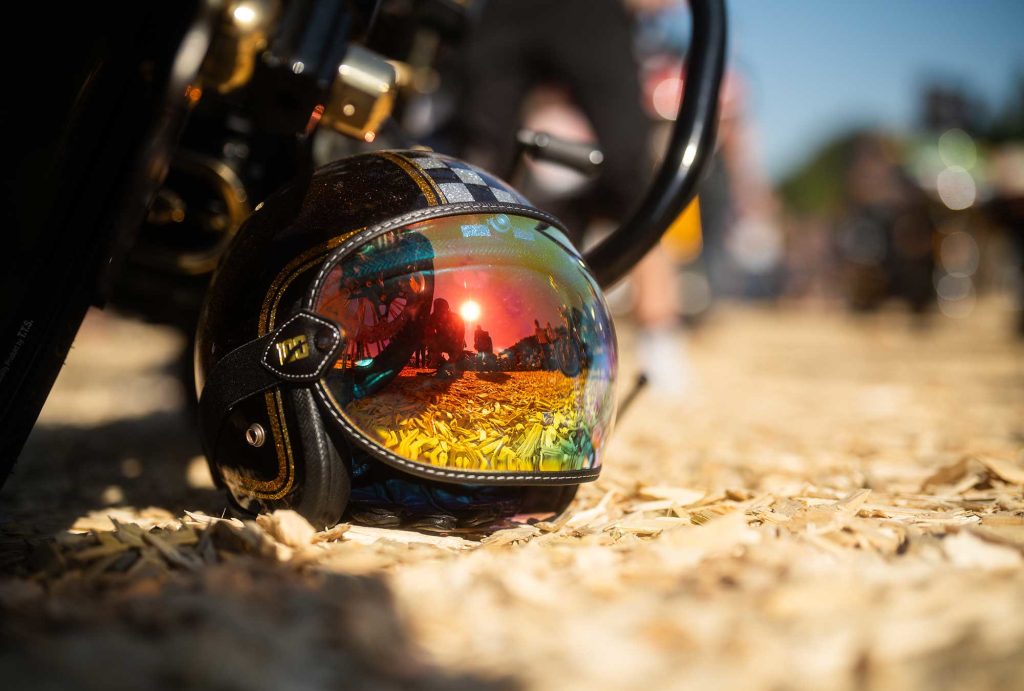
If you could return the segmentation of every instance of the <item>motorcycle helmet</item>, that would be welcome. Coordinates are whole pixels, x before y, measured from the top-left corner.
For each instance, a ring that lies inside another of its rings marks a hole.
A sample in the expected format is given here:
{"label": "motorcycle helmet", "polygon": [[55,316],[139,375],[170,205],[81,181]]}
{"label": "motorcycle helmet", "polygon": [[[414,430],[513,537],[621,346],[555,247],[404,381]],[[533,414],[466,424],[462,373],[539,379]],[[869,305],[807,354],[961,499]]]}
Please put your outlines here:
{"label": "motorcycle helmet", "polygon": [[301,189],[287,189],[266,200],[246,220],[220,264],[207,296],[196,336],[196,372],[202,442],[214,476],[236,508],[249,514],[291,507],[320,527],[336,523],[346,510],[360,521],[452,531],[522,513],[556,513],[568,504],[580,483],[595,480],[601,470],[601,453],[615,417],[616,342],[609,313],[598,286],[558,220],[537,209],[504,182],[466,163],[427,150],[364,153],[319,168]]}

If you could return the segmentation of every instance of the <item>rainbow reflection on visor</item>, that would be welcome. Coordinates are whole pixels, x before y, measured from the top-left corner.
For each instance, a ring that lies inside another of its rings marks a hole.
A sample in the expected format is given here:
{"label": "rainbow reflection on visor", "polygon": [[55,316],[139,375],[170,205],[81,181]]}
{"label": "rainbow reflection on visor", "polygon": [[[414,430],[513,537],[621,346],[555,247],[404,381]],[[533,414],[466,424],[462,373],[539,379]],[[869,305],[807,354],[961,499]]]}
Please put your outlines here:
{"label": "rainbow reflection on visor", "polygon": [[311,309],[341,325],[344,344],[337,360],[320,382],[320,392],[336,417],[363,446],[386,461],[440,477],[524,479],[549,475],[568,479],[594,475],[600,464],[600,452],[614,419],[615,339],[607,308],[593,279],[560,231],[535,218],[499,213],[439,217],[384,233],[330,259],[314,288]]}

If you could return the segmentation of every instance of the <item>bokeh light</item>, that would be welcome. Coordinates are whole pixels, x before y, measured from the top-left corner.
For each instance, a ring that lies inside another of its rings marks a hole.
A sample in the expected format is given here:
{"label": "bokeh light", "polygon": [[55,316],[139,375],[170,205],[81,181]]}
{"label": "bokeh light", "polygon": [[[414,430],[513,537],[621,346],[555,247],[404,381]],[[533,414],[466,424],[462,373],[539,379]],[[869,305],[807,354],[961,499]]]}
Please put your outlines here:
{"label": "bokeh light", "polygon": [[973,138],[961,129],[955,128],[946,131],[940,136],[938,144],[938,152],[943,162],[948,166],[953,167],[957,166],[967,169],[972,168],[977,161],[977,150]]}
{"label": "bokeh light", "polygon": [[952,166],[938,174],[936,189],[941,200],[950,210],[963,210],[973,205],[977,196],[977,189],[974,179],[966,169],[960,166]]}
{"label": "bokeh light", "polygon": [[974,310],[976,298],[973,282],[970,278],[945,274],[936,283],[936,291],[939,309],[945,316],[953,318],[964,318],[969,316]]}

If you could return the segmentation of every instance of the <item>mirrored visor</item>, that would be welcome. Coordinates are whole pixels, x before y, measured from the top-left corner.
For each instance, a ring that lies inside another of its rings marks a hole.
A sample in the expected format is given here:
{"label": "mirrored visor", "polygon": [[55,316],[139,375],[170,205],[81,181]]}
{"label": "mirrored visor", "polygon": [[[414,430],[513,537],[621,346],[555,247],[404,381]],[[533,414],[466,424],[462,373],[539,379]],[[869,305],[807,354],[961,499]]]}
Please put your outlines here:
{"label": "mirrored visor", "polygon": [[614,416],[615,339],[607,308],[591,276],[559,230],[530,217],[492,213],[430,219],[377,237],[328,263],[312,299],[312,309],[342,326],[343,346],[337,360],[321,381],[326,398],[339,415],[385,455],[428,467],[483,473],[540,474],[595,470]]}

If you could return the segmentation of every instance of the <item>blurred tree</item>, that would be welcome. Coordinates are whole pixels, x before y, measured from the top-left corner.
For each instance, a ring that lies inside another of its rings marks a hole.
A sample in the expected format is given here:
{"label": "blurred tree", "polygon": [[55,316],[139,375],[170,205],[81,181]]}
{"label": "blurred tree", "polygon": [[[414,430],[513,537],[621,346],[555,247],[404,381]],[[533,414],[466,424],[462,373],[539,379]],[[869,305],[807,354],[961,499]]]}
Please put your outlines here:
{"label": "blurred tree", "polygon": [[823,145],[800,166],[786,177],[779,186],[779,193],[788,212],[800,216],[833,216],[841,210],[845,199],[844,182],[844,173],[852,156],[855,144],[864,132],[858,129],[843,133]]}
{"label": "blurred tree", "polygon": [[1016,89],[993,120],[984,137],[995,143],[1024,140],[1024,74],[1020,74],[1017,79]]}

